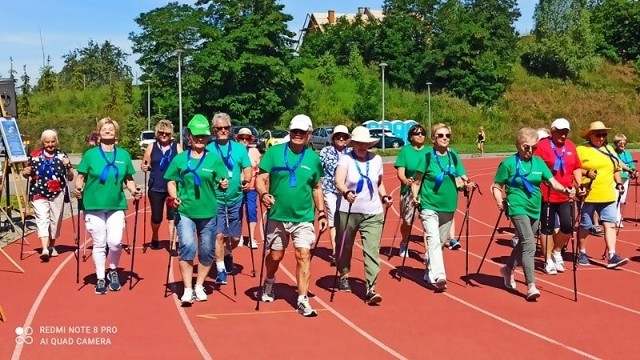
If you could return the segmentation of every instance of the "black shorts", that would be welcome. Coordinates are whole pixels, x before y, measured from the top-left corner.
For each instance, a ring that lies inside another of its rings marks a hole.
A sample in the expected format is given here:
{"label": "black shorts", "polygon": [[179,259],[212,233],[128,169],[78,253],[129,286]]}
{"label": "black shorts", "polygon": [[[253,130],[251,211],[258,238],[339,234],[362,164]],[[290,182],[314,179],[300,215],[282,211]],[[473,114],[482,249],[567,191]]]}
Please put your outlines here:
{"label": "black shorts", "polygon": [[574,208],[572,202],[552,203],[542,202],[541,213],[541,233],[545,235],[553,235],[555,227],[559,227],[561,233],[566,234],[571,234],[573,230],[574,220]]}
{"label": "black shorts", "polygon": [[[148,194],[151,210],[151,224],[159,224],[162,222],[163,212],[164,211],[166,198],[168,197],[168,193],[164,192],[157,192],[149,190]],[[174,220],[175,212],[175,208],[167,208],[167,212],[166,217],[167,220]]]}

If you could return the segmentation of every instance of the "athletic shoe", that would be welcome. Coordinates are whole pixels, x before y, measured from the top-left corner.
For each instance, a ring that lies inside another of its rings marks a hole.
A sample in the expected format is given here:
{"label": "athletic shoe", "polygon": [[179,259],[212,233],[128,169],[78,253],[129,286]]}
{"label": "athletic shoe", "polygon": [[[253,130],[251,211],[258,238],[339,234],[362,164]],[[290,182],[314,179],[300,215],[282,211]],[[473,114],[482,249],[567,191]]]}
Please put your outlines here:
{"label": "athletic shoe", "polygon": [[408,243],[403,241],[401,242],[400,243],[399,256],[405,258],[409,256],[408,247]]}
{"label": "athletic shoe", "polygon": [[554,251],[553,253],[552,251],[553,261],[554,261],[557,272],[561,273],[565,271],[566,269],[561,253],[557,253]]}
{"label": "athletic shoe", "polygon": [[182,296],[181,299],[182,306],[191,306],[192,303],[193,305],[194,299],[194,293],[192,288],[185,288]]}
{"label": "athletic shoe", "polygon": [[447,283],[446,279],[442,278],[438,278],[440,279],[437,279],[434,285],[438,291],[445,291],[447,288],[446,283],[447,285]]}
{"label": "athletic shoe", "polygon": [[244,247],[245,240],[244,237],[241,237],[237,246],[238,247]]}
{"label": "athletic shoe", "polygon": [[329,262],[331,267],[335,267],[336,266],[336,262],[335,257],[334,255],[330,255],[329,258]]}
{"label": "athletic shoe", "polygon": [[111,270],[108,275],[109,281],[109,287],[111,291],[119,291],[121,288],[121,286],[118,275],[117,270]]}
{"label": "athletic shoe", "polygon": [[449,243],[449,248],[452,250],[456,250],[460,248],[461,246],[460,242],[456,239],[451,239]]}
{"label": "athletic shoe", "polygon": [[501,267],[500,272],[503,277],[505,287],[508,289],[513,290],[516,288],[516,282],[514,278],[514,272],[505,265],[505,266]]}
{"label": "athletic shoe", "polygon": [[159,249],[160,245],[159,244],[159,240],[155,239],[157,240],[151,240],[150,247],[153,249]]}
{"label": "athletic shoe", "polygon": [[307,297],[306,299],[306,296],[304,300],[299,300],[297,304],[297,312],[304,316],[305,317],[313,317],[317,316],[317,311],[312,308]]}
{"label": "athletic shoe", "polygon": [[228,274],[232,274],[234,271],[234,265],[233,256],[231,255],[225,255],[224,258],[224,263],[226,271]]}
{"label": "athletic shoe", "polygon": [[106,283],[105,279],[98,279],[96,284],[95,293],[99,295],[103,295],[106,294]]}
{"label": "athletic shoe", "polygon": [[253,239],[250,240],[250,245],[252,249],[258,249],[258,245],[257,240]]}
{"label": "athletic shoe", "polygon": [[550,259],[548,259],[545,264],[544,268],[544,272],[547,274],[552,275],[556,275],[558,271],[557,272],[556,264]]}
{"label": "athletic shoe", "polygon": [[527,301],[534,301],[541,296],[541,295],[540,291],[536,288],[535,284],[529,284],[529,286],[526,298]]}
{"label": "athletic shoe", "polygon": [[519,239],[520,238],[516,235],[514,235],[511,240],[512,247],[514,248],[518,245]]}
{"label": "athletic shoe", "polygon": [[264,302],[272,302],[275,300],[274,283],[270,283],[266,281],[265,280],[261,293],[261,300]]}
{"label": "athletic shoe", "polygon": [[586,266],[590,265],[590,262],[585,252],[579,252],[577,258],[577,264],[582,266]]}
{"label": "athletic shoe", "polygon": [[352,291],[349,283],[349,278],[347,277],[340,277],[338,283],[338,287],[339,291],[344,292],[350,292]]}
{"label": "athletic shoe", "polygon": [[49,261],[50,255],[48,249],[45,248],[44,250],[43,248],[40,257],[41,261],[42,259],[42,262],[47,262]]}
{"label": "athletic shoe", "polygon": [[225,285],[229,282],[227,282],[228,275],[226,271],[224,270],[219,270],[216,276],[215,283],[219,285]]}
{"label": "athletic shoe", "polygon": [[618,254],[612,254],[614,255],[610,257],[608,261],[607,268],[612,269],[625,264],[630,260],[627,258],[623,258],[617,255]]}
{"label": "athletic shoe", "polygon": [[377,293],[374,289],[370,289],[367,293],[365,297],[365,302],[369,305],[374,305],[379,303],[383,300],[382,299],[381,295]]}
{"label": "athletic shoe", "polygon": [[604,230],[601,226],[597,225],[594,225],[589,231],[590,234],[594,236],[603,236],[604,234]]}
{"label": "athletic shoe", "polygon": [[59,255],[56,249],[54,248],[56,247],[51,247],[49,253],[50,251],[50,257],[57,257]]}
{"label": "athletic shoe", "polygon": [[201,285],[196,284],[195,287],[195,300],[198,301],[207,301],[208,297],[205,291],[203,286]]}

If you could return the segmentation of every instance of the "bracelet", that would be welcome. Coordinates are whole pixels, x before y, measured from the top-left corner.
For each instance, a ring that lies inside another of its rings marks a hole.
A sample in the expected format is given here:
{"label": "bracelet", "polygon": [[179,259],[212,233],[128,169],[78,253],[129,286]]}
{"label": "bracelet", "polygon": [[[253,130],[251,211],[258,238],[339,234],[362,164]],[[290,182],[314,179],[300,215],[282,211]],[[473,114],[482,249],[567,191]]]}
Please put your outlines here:
{"label": "bracelet", "polygon": [[625,186],[621,183],[616,183],[616,187],[623,187]]}
{"label": "bracelet", "polygon": [[348,193],[354,193],[354,191],[350,190],[349,190],[345,192],[344,191],[343,196],[346,200],[348,198],[346,197],[350,194]]}
{"label": "bracelet", "polygon": [[391,196],[387,195],[386,195],[382,196],[383,203],[384,202],[392,201],[390,200],[392,199]]}
{"label": "bracelet", "polygon": [[323,215],[318,216],[318,220],[325,219],[327,218],[326,215],[323,214]]}

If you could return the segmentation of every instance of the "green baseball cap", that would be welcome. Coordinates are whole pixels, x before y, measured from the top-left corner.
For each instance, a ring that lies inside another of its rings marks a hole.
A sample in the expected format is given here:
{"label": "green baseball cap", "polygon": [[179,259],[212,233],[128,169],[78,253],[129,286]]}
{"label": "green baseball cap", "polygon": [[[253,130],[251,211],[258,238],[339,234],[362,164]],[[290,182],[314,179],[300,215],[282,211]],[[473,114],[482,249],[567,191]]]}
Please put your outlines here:
{"label": "green baseball cap", "polygon": [[209,136],[211,135],[209,122],[206,117],[200,114],[195,114],[188,124],[188,128],[192,136],[198,136],[205,135]]}

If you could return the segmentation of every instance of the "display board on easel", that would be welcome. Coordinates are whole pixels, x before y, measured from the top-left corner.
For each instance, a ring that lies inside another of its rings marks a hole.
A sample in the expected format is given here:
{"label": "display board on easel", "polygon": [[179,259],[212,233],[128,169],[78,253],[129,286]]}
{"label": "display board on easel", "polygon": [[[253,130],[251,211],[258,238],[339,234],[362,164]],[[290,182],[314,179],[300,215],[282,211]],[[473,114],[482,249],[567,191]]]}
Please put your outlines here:
{"label": "display board on easel", "polygon": [[9,163],[17,163],[26,162],[28,159],[26,151],[24,147],[21,135],[15,118],[2,118],[0,121],[0,130],[2,134],[2,138]]}

